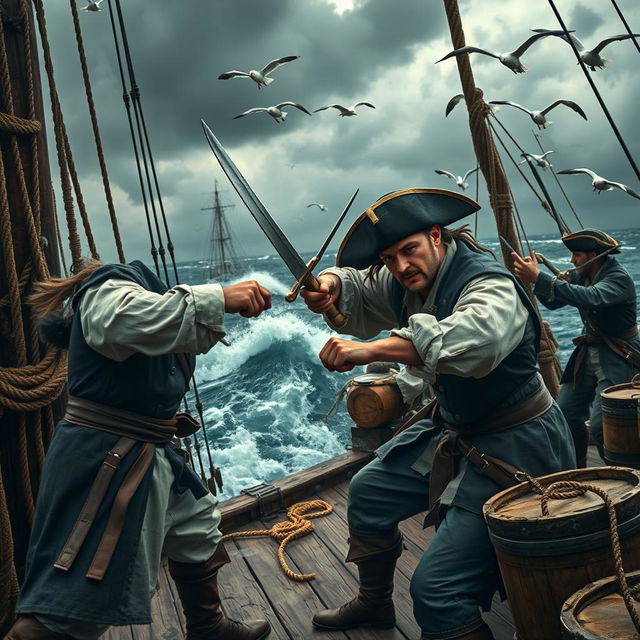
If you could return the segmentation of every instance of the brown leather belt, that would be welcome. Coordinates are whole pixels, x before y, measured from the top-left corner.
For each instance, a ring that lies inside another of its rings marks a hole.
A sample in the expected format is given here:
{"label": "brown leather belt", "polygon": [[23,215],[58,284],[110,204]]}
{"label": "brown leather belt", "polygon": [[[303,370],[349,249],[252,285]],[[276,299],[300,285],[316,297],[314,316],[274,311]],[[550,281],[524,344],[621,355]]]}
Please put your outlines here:
{"label": "brown leather belt", "polygon": [[553,405],[553,399],[543,383],[536,391],[519,402],[503,409],[492,416],[469,426],[461,427],[444,424],[444,431],[434,454],[429,484],[429,511],[425,519],[424,527],[438,523],[439,515],[440,497],[449,483],[455,476],[455,458],[462,455],[482,473],[504,488],[519,483],[516,477],[517,469],[504,461],[487,455],[468,445],[462,440],[461,435],[477,436],[502,431],[513,428],[535,419],[546,412]]}
{"label": "brown leather belt", "polygon": [[70,395],[64,419],[68,423],[104,431],[121,436],[114,446],[107,454],[98,472],[80,513],[54,565],[58,569],[68,571],[73,564],[92,526],[114,474],[122,461],[138,441],[144,443],[136,459],[126,475],[115,496],[104,533],[96,551],[86,577],[98,580],[103,578],[122,532],[127,507],[150,466],[155,454],[155,444],[169,443],[176,432],[177,419],[162,420],[111,407]]}
{"label": "brown leather belt", "polygon": [[630,345],[628,341],[638,336],[637,326],[635,326],[624,334],[619,336],[597,335],[585,334],[578,336],[572,340],[577,349],[573,370],[574,379],[577,376],[583,363],[586,353],[588,345],[606,344],[608,348],[622,358],[630,362],[633,367],[640,367],[640,352]]}

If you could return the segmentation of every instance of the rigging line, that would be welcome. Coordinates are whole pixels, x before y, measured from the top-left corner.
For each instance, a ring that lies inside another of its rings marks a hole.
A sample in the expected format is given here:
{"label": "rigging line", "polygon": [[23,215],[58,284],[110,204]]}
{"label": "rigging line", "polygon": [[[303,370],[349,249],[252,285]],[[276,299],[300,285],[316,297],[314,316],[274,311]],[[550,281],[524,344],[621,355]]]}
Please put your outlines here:
{"label": "rigging line", "polygon": [[[478,162],[476,165],[476,182],[475,201],[478,202],[479,196],[479,180],[480,168]],[[477,239],[478,227],[478,211],[476,211],[474,217],[474,235]]]}
{"label": "rigging line", "polygon": [[[549,162],[549,167],[559,188],[577,221],[581,228],[585,226],[580,219],[577,213],[556,174],[552,164]],[[536,132],[532,130],[532,132],[543,155],[545,151],[540,141],[539,136]]]}
{"label": "rigging line", "polygon": [[[120,0],[116,0],[116,4],[123,43],[132,89],[131,93],[134,103],[134,112],[139,113],[140,123],[142,128],[141,141],[144,140],[148,156],[156,194],[162,218],[163,225],[167,240],[167,246],[170,256],[176,284],[179,284],[179,279],[174,252],[174,246],[172,242],[159,185],[142,105],[140,90],[135,77],[135,74],[128,41]],[[160,243],[160,251],[167,279],[167,285],[170,286],[169,278],[164,260],[164,247]],[[153,207],[154,211],[155,216],[155,207]],[[149,188],[151,193],[151,185]],[[155,198],[151,200],[154,202]]]}
{"label": "rigging line", "polygon": [[165,256],[165,252],[158,220],[158,216],[151,181],[147,156],[145,150],[141,127],[141,106],[137,100],[138,90],[133,73],[131,58],[122,15],[119,0],[116,0],[116,8],[125,59],[127,66],[131,88],[129,95],[133,104],[133,110],[142,161],[142,165],[144,169],[144,177],[146,181],[154,224],[157,236],[158,244],[158,250],[164,273],[166,286],[171,286]]}
{"label": "rigging line", "polygon": [[[539,185],[546,199],[541,198],[533,186],[524,174],[520,166],[511,155],[492,123],[490,123],[491,128],[502,145],[505,151],[521,175],[539,200],[542,206],[550,215],[554,220],[562,235],[563,229],[569,231],[568,227],[554,206],[551,200],[548,192],[538,173],[529,161],[529,165],[535,178]],[[496,116],[493,113],[493,117],[509,137],[520,150],[525,153],[521,146],[517,142]]]}
{"label": "rigging line", "polygon": [[151,253],[155,268],[156,274],[160,277],[160,271],[158,262],[156,246],[150,219],[149,208],[143,180],[138,148],[132,121],[131,112],[130,99],[126,87],[119,42],[118,41],[111,0],[108,0],[109,13],[114,41],[122,88],[122,96],[127,116],[134,153],[140,188],[142,196],[151,247]]}
{"label": "rigging line", "polygon": [[622,148],[638,179],[640,180],[640,170],[636,164],[606,105],[592,79],[584,63],[581,59],[575,44],[571,38],[568,30],[563,20],[554,3],[554,0],[548,0],[549,3],[559,23],[565,34],[566,39],[572,48],[580,66],[591,87],[593,92],[596,97]]}
{"label": "rigging line", "polygon": [[626,29],[639,53],[640,53],[640,46],[637,41],[635,36],[631,30],[628,23],[625,18],[622,12],[619,8],[615,0],[611,0],[614,7]]}
{"label": "rigging line", "polygon": [[[166,279],[167,286],[171,285],[166,263],[165,253],[157,217],[157,213],[150,180],[145,150],[143,142],[146,143],[149,156],[149,160],[152,170],[165,231],[167,235],[168,247],[177,285],[179,280],[173,245],[171,240],[156,173],[140,97],[140,91],[136,79],[123,16],[120,0],[115,1],[123,48],[131,85],[130,95],[134,104],[134,115],[137,123],[139,140],[151,201],[151,205],[158,238],[158,248]],[[196,398],[196,406],[202,427],[202,434],[206,447],[210,469],[215,469],[205,425],[203,406],[199,399],[195,377],[192,373],[191,380]],[[215,484],[216,480],[212,472],[211,482]],[[186,397],[183,403],[188,407]],[[209,485],[213,493],[213,487]]]}

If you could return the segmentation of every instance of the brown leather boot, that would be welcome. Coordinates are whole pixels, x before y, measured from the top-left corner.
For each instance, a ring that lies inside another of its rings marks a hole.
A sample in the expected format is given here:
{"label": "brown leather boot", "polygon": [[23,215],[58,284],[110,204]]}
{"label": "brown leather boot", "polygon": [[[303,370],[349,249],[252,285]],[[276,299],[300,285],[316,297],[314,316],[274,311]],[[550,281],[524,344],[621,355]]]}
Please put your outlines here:
{"label": "brown leather boot", "polygon": [[270,633],[270,625],[266,620],[258,619],[248,620],[242,623],[227,619],[222,613],[217,581],[218,569],[230,561],[224,546],[220,544],[211,558],[204,563],[180,563],[169,559],[170,573],[175,582],[186,618],[187,640],[260,640]]}
{"label": "brown leather boot", "polygon": [[55,633],[51,631],[39,622],[36,618],[29,616],[19,616],[5,637],[5,640],[74,640],[72,636],[64,634]]}
{"label": "brown leather boot", "polygon": [[590,433],[586,424],[582,424],[577,429],[572,429],[571,433],[573,440],[576,456],[576,468],[580,469],[582,468],[586,468],[587,464],[587,455],[590,438]]}
{"label": "brown leather boot", "polygon": [[360,584],[359,592],[356,598],[338,608],[321,611],[315,614],[312,621],[314,626],[328,630],[342,630],[359,627],[389,628],[395,626],[395,612],[392,598],[394,573],[397,560],[402,552],[402,534],[397,530],[389,536],[363,536],[350,530],[349,547],[346,562],[355,562],[358,568]]}
{"label": "brown leather boot", "polygon": [[[483,622],[481,626],[470,632],[452,637],[450,640],[495,640],[493,635],[489,627]],[[425,640],[424,638],[421,640]]]}

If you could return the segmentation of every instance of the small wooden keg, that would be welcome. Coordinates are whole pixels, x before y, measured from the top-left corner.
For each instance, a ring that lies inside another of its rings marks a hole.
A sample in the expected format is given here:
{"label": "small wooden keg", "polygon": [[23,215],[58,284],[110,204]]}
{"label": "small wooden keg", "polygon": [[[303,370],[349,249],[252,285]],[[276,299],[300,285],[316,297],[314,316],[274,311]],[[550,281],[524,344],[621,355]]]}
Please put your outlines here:
{"label": "small wooden keg", "polygon": [[[561,640],[560,611],[566,599],[587,584],[613,574],[614,570],[607,509],[600,497],[592,492],[573,498],[549,501],[549,515],[543,517],[540,498],[527,482],[505,490],[492,497],[484,506],[484,515],[497,556],[519,640]],[[640,472],[620,467],[598,467],[561,472],[537,478],[543,489],[556,482],[570,480],[595,485],[607,491],[613,501],[618,521],[624,567],[628,571],[640,570]]]}
{"label": "small wooden keg", "polygon": [[349,414],[357,426],[368,428],[377,427],[396,419],[400,418],[403,412],[403,398],[394,377],[386,373],[367,373],[353,378],[347,394],[346,405]]}
{"label": "small wooden keg", "polygon": [[[619,584],[616,576],[610,576],[589,584],[568,598],[563,607],[561,614],[562,636],[564,640],[640,640],[640,634],[636,629],[619,590]],[[626,573],[627,585],[631,588],[640,585],[640,571]]]}
{"label": "small wooden keg", "polygon": [[640,376],[636,375],[632,382],[609,387],[601,393],[601,402],[603,423],[604,455],[605,460],[608,464],[631,467],[640,470],[640,412]]}

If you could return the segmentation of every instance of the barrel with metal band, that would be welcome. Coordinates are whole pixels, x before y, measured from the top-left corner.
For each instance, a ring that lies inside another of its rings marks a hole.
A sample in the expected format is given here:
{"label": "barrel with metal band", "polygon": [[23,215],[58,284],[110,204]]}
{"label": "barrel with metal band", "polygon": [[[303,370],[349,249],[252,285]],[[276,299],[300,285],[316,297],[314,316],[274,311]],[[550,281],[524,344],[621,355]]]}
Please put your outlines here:
{"label": "barrel with metal band", "polygon": [[391,375],[387,373],[367,373],[357,376],[350,381],[349,389],[347,393],[346,402],[347,411],[357,426],[367,428],[378,427],[398,419],[402,416],[405,408],[402,395],[395,379],[395,375]]}
{"label": "barrel with metal band", "polygon": [[[54,564],[56,568],[67,571],[71,568],[90,530],[117,468],[137,442],[144,443],[135,461],[118,489],[112,504],[106,528],[85,577],[99,580],[103,578],[121,534],[128,504],[153,461],[155,453],[155,445],[171,442],[181,424],[181,434],[186,434],[184,416],[163,420],[112,407],[70,395],[64,420],[68,423],[108,432],[120,437],[103,461],[76,521]],[[191,421],[192,433],[199,427],[195,421]]]}
{"label": "barrel with metal band", "polygon": [[614,385],[604,390],[601,394],[601,403],[603,422],[604,454],[605,461],[609,464],[624,466],[640,469],[640,374],[635,376],[630,383]]}
{"label": "barrel with metal band", "polygon": [[[562,633],[563,640],[635,640],[640,638],[640,634],[634,624],[620,592],[620,585],[616,576],[611,576],[589,584],[568,598],[562,609],[561,615]],[[640,570],[625,575],[627,586],[630,590],[640,589]]]}
{"label": "barrel with metal band", "polygon": [[[591,492],[561,500],[551,499],[548,503],[549,514],[542,516],[541,497],[529,481],[495,494],[484,506],[484,515],[496,553],[517,631],[517,640],[562,640],[560,613],[566,599],[587,584],[613,574],[615,570],[611,542],[609,515],[601,497]],[[561,472],[537,478],[535,483],[543,490],[558,482],[570,481],[593,485],[606,491],[613,502],[621,545],[623,565],[628,572],[640,569],[640,472],[622,467],[600,467]]]}

